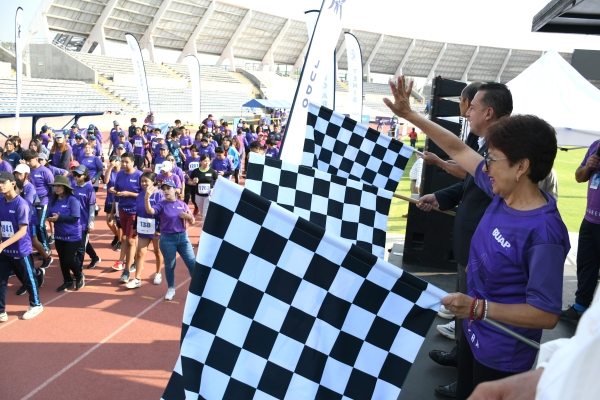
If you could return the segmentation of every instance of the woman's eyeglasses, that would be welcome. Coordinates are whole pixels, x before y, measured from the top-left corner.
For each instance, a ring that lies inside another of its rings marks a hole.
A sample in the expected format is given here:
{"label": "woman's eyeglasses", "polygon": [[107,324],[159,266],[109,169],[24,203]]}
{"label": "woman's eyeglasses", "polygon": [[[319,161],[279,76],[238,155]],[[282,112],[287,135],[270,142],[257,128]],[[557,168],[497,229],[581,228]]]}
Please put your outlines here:
{"label": "woman's eyeglasses", "polygon": [[493,162],[504,160],[507,160],[507,158],[493,158],[489,157],[488,152],[484,152],[483,156],[484,158],[486,169],[488,170],[490,169],[489,165],[492,161]]}

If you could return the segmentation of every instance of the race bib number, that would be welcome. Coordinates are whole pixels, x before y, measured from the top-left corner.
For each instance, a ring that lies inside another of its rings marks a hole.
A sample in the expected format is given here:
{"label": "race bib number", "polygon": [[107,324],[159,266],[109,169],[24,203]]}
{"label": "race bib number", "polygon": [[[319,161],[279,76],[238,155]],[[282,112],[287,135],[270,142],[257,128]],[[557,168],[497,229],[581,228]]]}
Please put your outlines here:
{"label": "race bib number", "polygon": [[600,172],[597,172],[592,178],[590,185],[590,189],[594,189],[597,190],[600,185]]}
{"label": "race bib number", "polygon": [[143,147],[143,141],[140,139],[136,139],[134,143],[135,143],[135,147]]}
{"label": "race bib number", "polygon": [[199,184],[198,187],[198,194],[205,195],[209,194],[210,192],[210,184]]}
{"label": "race bib number", "polygon": [[188,171],[192,171],[198,168],[199,168],[199,162],[190,162],[188,165]]}
{"label": "race bib number", "polygon": [[233,163],[234,161],[234,157],[232,155],[228,155],[228,159]]}
{"label": "race bib number", "polygon": [[12,223],[8,221],[2,221],[1,223],[2,233],[2,237],[5,238],[9,238],[13,236],[14,234]]}
{"label": "race bib number", "polygon": [[157,174],[159,174],[161,172],[162,164],[162,163],[160,164],[156,164],[155,169],[154,173],[155,172]]}
{"label": "race bib number", "polygon": [[155,220],[152,218],[142,218],[138,217],[137,232],[141,234],[154,234],[156,230],[155,227]]}

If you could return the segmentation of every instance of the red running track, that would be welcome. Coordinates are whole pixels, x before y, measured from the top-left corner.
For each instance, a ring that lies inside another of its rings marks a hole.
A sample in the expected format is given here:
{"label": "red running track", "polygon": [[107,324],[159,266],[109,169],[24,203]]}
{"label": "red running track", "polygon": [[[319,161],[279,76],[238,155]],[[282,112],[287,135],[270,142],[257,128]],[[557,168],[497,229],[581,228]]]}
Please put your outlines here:
{"label": "red running track", "polygon": [[[56,288],[63,283],[57,258],[47,270],[45,283],[39,292],[45,310],[32,320],[25,321],[18,319],[28,308],[28,296],[15,296],[20,283],[16,277],[10,278],[7,299],[8,322],[0,324],[0,396],[1,400],[33,399],[160,399],[178,356],[181,325],[184,306],[190,279],[187,269],[178,256],[175,272],[177,292],[172,302],[164,301],[167,285],[163,270],[163,281],[161,285],[154,285],[155,259],[152,251],[147,252],[141,288],[130,290],[118,282],[121,274],[109,268],[120,255],[109,246],[114,236],[107,227],[105,214],[102,210],[96,220],[96,229],[91,235],[91,242],[102,260],[99,266],[91,270],[84,269],[90,261],[87,255],[83,265],[87,285],[80,291],[55,292]],[[200,226],[199,221],[187,230],[195,250],[199,241]],[[101,188],[98,193],[98,204],[103,207],[106,192]],[[36,259],[36,265],[42,263]]]}

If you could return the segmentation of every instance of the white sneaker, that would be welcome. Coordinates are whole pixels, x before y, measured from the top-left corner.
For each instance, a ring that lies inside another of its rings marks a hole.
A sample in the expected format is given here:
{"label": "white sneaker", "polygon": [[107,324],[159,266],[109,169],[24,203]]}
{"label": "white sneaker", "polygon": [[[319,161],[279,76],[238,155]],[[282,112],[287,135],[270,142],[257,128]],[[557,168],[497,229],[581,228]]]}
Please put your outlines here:
{"label": "white sneaker", "polygon": [[437,330],[444,336],[452,340],[455,340],[455,322],[454,320],[444,325],[437,325]]}
{"label": "white sneaker", "polygon": [[4,322],[8,321],[8,316],[6,312],[4,312],[0,314],[0,322]]}
{"label": "white sneaker", "polygon": [[172,300],[175,294],[175,288],[169,287],[165,296],[165,300]]}
{"label": "white sneaker", "polygon": [[162,282],[162,274],[160,273],[156,273],[155,276],[153,283],[156,285],[160,285]]}
{"label": "white sneaker", "polygon": [[126,286],[129,289],[141,288],[141,280],[136,278],[127,283]]}
{"label": "white sneaker", "polygon": [[446,319],[452,319],[454,318],[454,314],[450,311],[446,309],[442,304],[438,312],[438,316],[439,316]]}
{"label": "white sneaker", "polygon": [[32,319],[33,318],[43,311],[43,306],[41,305],[39,306],[30,306],[27,311],[23,314],[21,318],[24,320]]}

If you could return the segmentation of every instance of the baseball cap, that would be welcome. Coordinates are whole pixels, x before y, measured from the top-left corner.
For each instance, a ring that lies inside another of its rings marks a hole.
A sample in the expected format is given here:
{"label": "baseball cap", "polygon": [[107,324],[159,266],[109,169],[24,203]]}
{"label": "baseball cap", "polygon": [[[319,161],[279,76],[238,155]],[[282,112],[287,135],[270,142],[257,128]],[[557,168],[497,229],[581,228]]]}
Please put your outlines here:
{"label": "baseball cap", "polygon": [[80,134],[76,134],[75,137],[75,139],[82,139],[82,136]]}
{"label": "baseball cap", "polygon": [[78,126],[74,124],[71,126],[71,130],[72,128],[76,128],[77,130]]}
{"label": "baseball cap", "polygon": [[25,164],[18,164],[14,170],[14,172],[25,173],[30,173],[30,167]]}
{"label": "baseball cap", "polygon": [[171,162],[163,162],[160,169],[161,171],[168,172],[172,171],[172,169],[173,167]]}
{"label": "baseball cap", "polygon": [[74,167],[76,167],[80,165],[78,161],[74,160],[72,161],[68,164],[68,168],[70,169]]}
{"label": "baseball cap", "polygon": [[42,132],[46,132],[49,128],[47,125],[43,125],[41,129]]}
{"label": "baseball cap", "polygon": [[111,163],[113,161],[121,161],[121,157],[117,155],[114,155],[110,156],[110,158]]}
{"label": "baseball cap", "polygon": [[48,156],[44,153],[39,153],[38,155],[38,159],[41,159],[48,160]]}
{"label": "baseball cap", "polygon": [[117,147],[117,149],[125,149],[125,146],[123,144],[119,144]]}
{"label": "baseball cap", "polygon": [[116,120],[114,120],[113,123],[114,126],[120,126],[119,122]]}
{"label": "baseball cap", "polygon": [[168,150],[168,146],[165,144],[164,144],[160,146],[160,149],[163,149]]}
{"label": "baseball cap", "polygon": [[86,175],[84,174],[88,173],[88,169],[87,166],[83,165],[78,165],[73,171],[73,172],[81,175]]}
{"label": "baseball cap", "polygon": [[96,140],[96,136],[95,135],[91,135],[87,138],[89,138],[89,140]]}
{"label": "baseball cap", "polygon": [[87,132],[88,135],[93,134],[95,132],[94,129],[88,129]]}
{"label": "baseball cap", "polygon": [[88,130],[95,130],[95,125],[91,124],[88,126]]}
{"label": "baseball cap", "polygon": [[56,133],[55,137],[56,139],[60,138],[64,138],[64,134],[60,132],[58,133]]}
{"label": "baseball cap", "polygon": [[122,137],[125,136],[125,133],[121,131],[122,132],[119,132],[118,136]]}
{"label": "baseball cap", "polygon": [[161,186],[161,190],[165,185],[171,187],[176,188],[176,186],[175,182],[168,180],[169,181],[164,181]]}
{"label": "baseball cap", "polygon": [[156,137],[156,139],[164,139],[164,135],[162,134],[158,134]]}
{"label": "baseball cap", "polygon": [[0,172],[0,183],[4,183],[6,181],[14,181],[15,179],[14,175],[11,173],[5,171],[1,171],[3,172]]}
{"label": "baseball cap", "polygon": [[208,139],[206,137],[202,137],[200,141],[203,142],[208,142]]}

